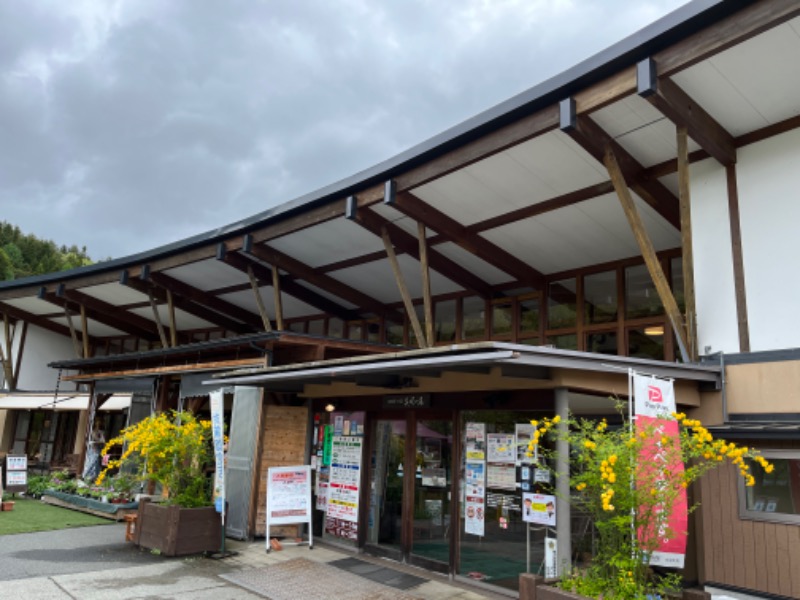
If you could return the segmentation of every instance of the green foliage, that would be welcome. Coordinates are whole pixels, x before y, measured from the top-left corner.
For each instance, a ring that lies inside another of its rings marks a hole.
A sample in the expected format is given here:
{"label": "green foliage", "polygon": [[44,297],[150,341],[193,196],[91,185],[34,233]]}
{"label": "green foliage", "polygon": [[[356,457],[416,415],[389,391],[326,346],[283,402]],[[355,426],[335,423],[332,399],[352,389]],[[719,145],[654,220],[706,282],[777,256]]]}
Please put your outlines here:
{"label": "green foliage", "polygon": [[85,247],[79,248],[74,245],[68,247],[63,245],[59,247],[52,241],[42,240],[31,234],[23,234],[19,228],[4,221],[0,221],[0,280],[11,280],[31,276],[66,270],[92,264]]}
{"label": "green foliage", "polygon": [[31,497],[38,498],[48,489],[52,489],[51,480],[50,475],[41,475],[39,476],[32,476],[28,478],[27,489],[26,495]]}
{"label": "green foliage", "polygon": [[109,460],[107,467],[99,475],[96,484],[101,486],[109,474],[117,469],[134,474],[134,480],[143,483],[155,483],[161,486],[166,503],[187,508],[206,506],[212,503],[212,487],[207,467],[213,466],[213,453],[211,421],[197,419],[192,413],[171,411],[171,413],[157,413],[123,430],[119,436],[109,441],[102,452],[106,454],[117,445],[125,449],[119,460]]}

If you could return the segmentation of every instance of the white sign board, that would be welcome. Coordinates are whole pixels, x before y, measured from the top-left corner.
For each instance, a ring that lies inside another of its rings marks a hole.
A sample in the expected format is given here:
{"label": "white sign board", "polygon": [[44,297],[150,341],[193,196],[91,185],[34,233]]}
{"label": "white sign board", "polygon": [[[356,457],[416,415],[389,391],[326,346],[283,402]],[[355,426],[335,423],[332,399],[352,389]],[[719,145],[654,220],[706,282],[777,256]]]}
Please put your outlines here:
{"label": "white sign board", "polygon": [[308,523],[309,545],[313,548],[313,536],[311,524],[312,513],[311,494],[311,467],[307,465],[285,467],[272,467],[268,469],[267,479],[266,518],[266,546],[268,553],[271,549],[269,532],[272,525],[280,525]]}
{"label": "white sign board", "polygon": [[215,464],[214,487],[213,494],[216,511],[220,513],[223,526],[225,523],[225,509],[226,505],[225,490],[225,461],[224,438],[224,398],[222,390],[215,390],[210,393],[210,406]]}

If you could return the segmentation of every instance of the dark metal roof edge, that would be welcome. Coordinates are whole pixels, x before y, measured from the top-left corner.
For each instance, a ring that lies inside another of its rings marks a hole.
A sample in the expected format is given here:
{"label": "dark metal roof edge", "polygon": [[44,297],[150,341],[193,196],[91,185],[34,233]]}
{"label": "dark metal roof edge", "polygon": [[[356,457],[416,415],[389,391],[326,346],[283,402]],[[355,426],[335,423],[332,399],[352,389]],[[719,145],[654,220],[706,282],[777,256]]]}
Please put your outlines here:
{"label": "dark metal roof edge", "polygon": [[[761,351],[724,354],[724,361],[726,366],[732,365],[766,363],[774,362],[795,361],[800,360],[800,348],[790,348],[786,349],[770,350]],[[714,358],[718,360],[718,354],[708,358],[710,359]]]}
{"label": "dark metal roof edge", "polygon": [[[337,338],[287,331],[273,331],[269,332],[254,333],[191,343],[169,348],[165,348],[82,359],[73,359],[49,363],[47,367],[56,368],[75,369],[119,362],[126,362],[184,354],[196,351],[200,352],[245,344],[279,339],[284,336],[303,338],[311,340],[345,342],[370,348],[383,345],[378,343],[355,340],[345,340]],[[386,343],[387,347],[396,348]]]}
{"label": "dark metal roof edge", "polygon": [[304,209],[353,193],[366,186],[381,182],[404,170],[431,159],[520,117],[572,94],[668,46],[747,6],[756,0],[695,0],[675,10],[640,30],[561,73],[388,159],[348,177],[252,216],[218,228],[143,252],[67,271],[52,273],[0,283],[0,291],[55,282],[125,268],[193,249],[198,246],[219,241],[231,235],[246,233],[277,217],[288,217]]}

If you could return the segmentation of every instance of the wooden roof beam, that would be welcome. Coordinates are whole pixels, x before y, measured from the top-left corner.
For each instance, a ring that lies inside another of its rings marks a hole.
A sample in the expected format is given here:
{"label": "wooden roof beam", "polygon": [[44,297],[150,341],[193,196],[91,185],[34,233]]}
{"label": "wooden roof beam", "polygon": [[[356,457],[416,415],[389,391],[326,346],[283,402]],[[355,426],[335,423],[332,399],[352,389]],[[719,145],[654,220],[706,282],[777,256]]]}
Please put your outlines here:
{"label": "wooden roof beam", "polygon": [[[41,328],[66,337],[72,337],[68,327],[54,322],[47,318],[32,314],[0,301],[0,312],[7,315],[11,318],[20,321],[24,321]],[[89,339],[91,343],[97,343],[97,339],[90,336]]]}
{"label": "wooden roof beam", "polygon": [[350,303],[360,307],[362,313],[373,313],[379,316],[386,316],[397,321],[403,321],[403,315],[397,311],[390,309],[376,299],[326,274],[317,272],[311,267],[275,249],[265,245],[252,244],[252,237],[250,243],[246,239],[242,252],[251,254],[260,260],[330,293]]}
{"label": "wooden roof beam", "polygon": [[[328,314],[349,321],[360,317],[356,312],[345,308],[333,301],[301,285],[287,276],[281,275],[279,279],[282,291],[295,298]],[[257,279],[262,282],[271,282],[266,285],[271,285],[272,279],[272,271],[256,260],[253,256],[236,253],[218,253],[218,259],[232,267],[244,273],[248,273],[248,266],[252,269]]]}
{"label": "wooden roof beam", "polygon": [[679,231],[681,226],[678,199],[660,181],[643,178],[644,167],[629,153],[625,150],[606,132],[589,117],[576,114],[575,99],[567,98],[560,103],[561,129],[597,160],[600,164],[604,164],[604,158],[607,147],[611,149],[616,157],[621,171],[628,185],[634,191],[669,223]]}
{"label": "wooden roof beam", "polygon": [[[194,316],[236,333],[252,333],[254,328],[240,322],[181,296],[173,297],[175,307]],[[138,278],[128,276],[127,270],[122,270],[120,277],[120,283],[149,296],[152,293],[155,300],[161,304],[167,304],[167,295],[165,290],[151,282]]]}
{"label": "wooden roof beam", "polygon": [[468,252],[473,254],[494,267],[512,276],[523,285],[542,290],[544,283],[544,276],[537,270],[515,256],[469,229],[448,215],[424,202],[409,192],[400,192],[385,197],[384,202],[402,213],[436,231]]}
{"label": "wooden roof beam", "polygon": [[[413,236],[388,220],[368,209],[358,209],[356,201],[354,197],[348,204],[346,218],[357,223],[375,235],[382,238],[382,232],[385,227],[395,248],[411,256],[419,261],[420,259],[418,240]],[[491,299],[495,294],[490,285],[469,271],[443,255],[431,249],[428,253],[428,260],[431,268],[471,292],[485,299]]]}
{"label": "wooden roof beam", "polygon": [[712,156],[723,165],[729,165],[736,162],[736,150],[734,138],[706,111],[698,104],[679,86],[669,78],[658,79],[656,65],[651,57],[637,63],[637,93],[654,106],[677,126],[686,128],[690,137]]}
{"label": "wooden roof beam", "polygon": [[150,272],[149,277],[155,284],[173,293],[173,301],[175,296],[180,296],[201,305],[246,324],[252,329],[260,330],[261,324],[258,316],[243,308],[209,293],[208,293],[175,278],[160,272]]}

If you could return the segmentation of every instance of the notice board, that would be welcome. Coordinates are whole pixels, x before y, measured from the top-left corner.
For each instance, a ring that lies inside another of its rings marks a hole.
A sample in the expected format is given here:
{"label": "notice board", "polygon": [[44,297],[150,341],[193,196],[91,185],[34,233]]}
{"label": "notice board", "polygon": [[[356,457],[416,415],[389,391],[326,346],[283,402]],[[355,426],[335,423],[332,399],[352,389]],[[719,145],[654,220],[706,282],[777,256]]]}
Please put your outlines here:
{"label": "notice board", "polygon": [[313,547],[313,535],[311,523],[312,514],[311,493],[311,468],[308,464],[302,466],[274,467],[268,468],[268,479],[266,509],[266,542],[268,552],[270,548],[270,529],[271,525],[308,524],[309,546]]}

